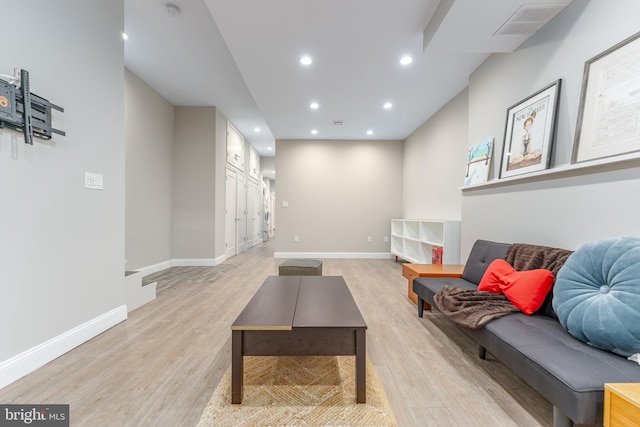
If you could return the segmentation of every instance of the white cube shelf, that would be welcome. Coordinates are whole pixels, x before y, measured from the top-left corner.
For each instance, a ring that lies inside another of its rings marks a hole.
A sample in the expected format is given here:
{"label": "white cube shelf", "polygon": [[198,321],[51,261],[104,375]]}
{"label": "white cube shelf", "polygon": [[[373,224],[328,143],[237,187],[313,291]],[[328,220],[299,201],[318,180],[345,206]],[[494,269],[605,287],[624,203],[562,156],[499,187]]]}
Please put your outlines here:
{"label": "white cube shelf", "polygon": [[439,246],[443,248],[443,264],[460,264],[460,221],[444,220],[427,220],[391,219],[391,253],[397,257],[409,262],[417,264],[432,264],[432,251],[434,246]]}

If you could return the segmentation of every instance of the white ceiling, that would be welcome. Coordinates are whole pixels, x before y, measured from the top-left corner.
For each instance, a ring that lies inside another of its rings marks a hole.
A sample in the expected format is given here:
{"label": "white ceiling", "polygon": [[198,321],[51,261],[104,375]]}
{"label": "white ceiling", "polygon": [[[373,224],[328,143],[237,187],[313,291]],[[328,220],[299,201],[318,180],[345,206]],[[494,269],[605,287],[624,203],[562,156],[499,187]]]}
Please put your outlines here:
{"label": "white ceiling", "polygon": [[[131,38],[125,42],[125,63],[128,68],[173,104],[179,106],[217,106],[262,156],[275,156],[275,139],[404,139],[467,85],[469,75],[493,52],[512,52],[544,23],[522,22],[538,18],[547,21],[572,0],[512,0],[131,0],[125,0],[125,31]],[[517,35],[494,35],[511,18],[517,19],[507,30]],[[167,14],[166,3],[172,3],[180,9],[178,17]],[[302,66],[298,61],[305,54],[314,58],[311,66]],[[414,60],[409,66],[399,65],[399,59],[410,54]],[[320,104],[316,111],[308,107],[313,100]],[[383,108],[385,101],[394,104],[388,111]],[[342,126],[333,126],[333,120],[345,121]]]}

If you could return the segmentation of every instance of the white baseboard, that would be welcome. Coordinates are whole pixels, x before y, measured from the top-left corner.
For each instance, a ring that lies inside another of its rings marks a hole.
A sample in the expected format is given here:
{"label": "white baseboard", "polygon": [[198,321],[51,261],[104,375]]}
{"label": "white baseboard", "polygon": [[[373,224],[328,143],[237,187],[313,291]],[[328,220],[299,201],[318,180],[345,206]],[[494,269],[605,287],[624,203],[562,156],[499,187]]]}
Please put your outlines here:
{"label": "white baseboard", "polygon": [[168,260],[152,265],[136,269],[134,270],[141,273],[142,277],[173,267],[198,266],[212,266],[219,265],[227,259],[226,253],[216,258],[181,259],[174,259]]}
{"label": "white baseboard", "polygon": [[176,267],[195,266],[216,266],[216,259],[172,259],[172,266]]}
{"label": "white baseboard", "polygon": [[274,252],[274,258],[315,258],[326,259],[333,258],[356,259],[391,259],[391,254],[386,252],[381,253],[359,252]]}
{"label": "white baseboard", "polygon": [[134,270],[140,272],[143,277],[169,268],[173,266],[172,261],[173,260],[168,260],[153,265],[141,268]]}
{"label": "white baseboard", "polygon": [[224,254],[214,259],[215,265],[218,265],[222,263],[228,258],[226,254]]}
{"label": "white baseboard", "polygon": [[125,304],[114,309],[53,338],[26,351],[0,363],[0,389],[8,385],[83,343],[121,322],[127,319],[127,308]]}

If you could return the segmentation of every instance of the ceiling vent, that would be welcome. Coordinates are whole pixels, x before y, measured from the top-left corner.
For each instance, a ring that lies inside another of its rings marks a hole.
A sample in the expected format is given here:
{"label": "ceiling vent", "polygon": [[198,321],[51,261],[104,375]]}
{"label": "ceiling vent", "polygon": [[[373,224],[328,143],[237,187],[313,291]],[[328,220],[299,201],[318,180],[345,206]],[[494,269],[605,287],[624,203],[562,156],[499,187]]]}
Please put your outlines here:
{"label": "ceiling vent", "polygon": [[528,36],[532,35],[540,29],[568,5],[566,4],[540,4],[538,5],[522,5],[497,31],[493,36]]}
{"label": "ceiling vent", "polygon": [[342,120],[334,120],[333,123],[334,126],[342,126],[344,123],[344,121]]}

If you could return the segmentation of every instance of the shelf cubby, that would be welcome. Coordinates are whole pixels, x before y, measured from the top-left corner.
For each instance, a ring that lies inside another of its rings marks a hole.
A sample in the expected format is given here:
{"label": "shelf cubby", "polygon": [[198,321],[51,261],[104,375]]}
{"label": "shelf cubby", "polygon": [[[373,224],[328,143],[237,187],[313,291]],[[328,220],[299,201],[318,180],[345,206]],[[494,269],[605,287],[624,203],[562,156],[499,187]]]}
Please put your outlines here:
{"label": "shelf cubby", "polygon": [[443,264],[460,264],[460,221],[450,220],[424,220],[402,219],[391,219],[391,253],[401,259],[412,263],[423,264],[430,264],[432,260],[432,251],[434,246],[439,246],[443,248]]}

